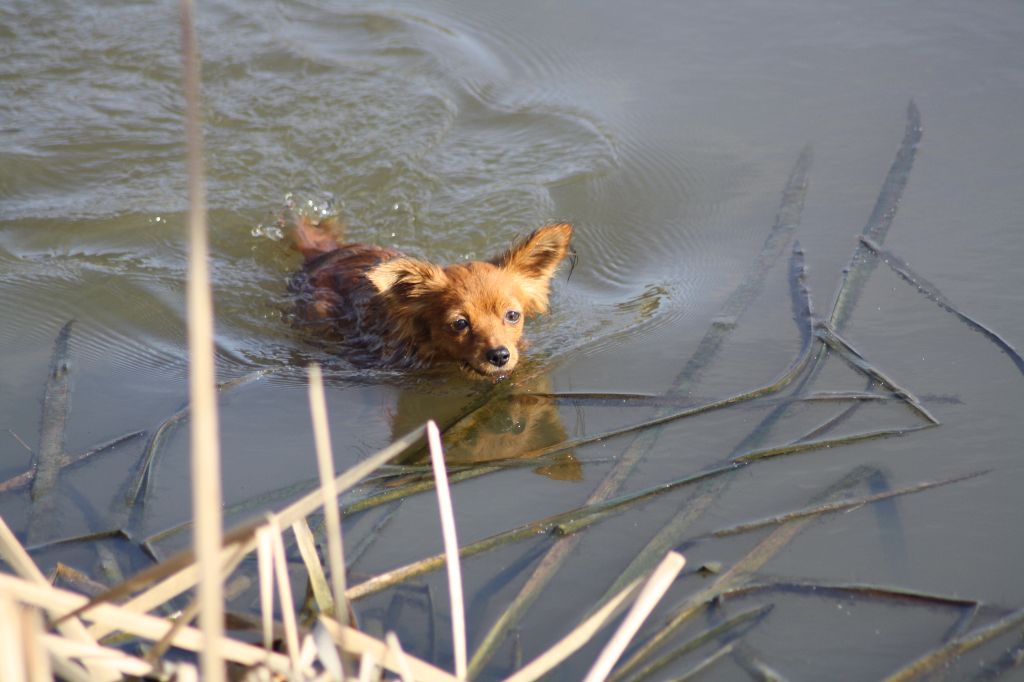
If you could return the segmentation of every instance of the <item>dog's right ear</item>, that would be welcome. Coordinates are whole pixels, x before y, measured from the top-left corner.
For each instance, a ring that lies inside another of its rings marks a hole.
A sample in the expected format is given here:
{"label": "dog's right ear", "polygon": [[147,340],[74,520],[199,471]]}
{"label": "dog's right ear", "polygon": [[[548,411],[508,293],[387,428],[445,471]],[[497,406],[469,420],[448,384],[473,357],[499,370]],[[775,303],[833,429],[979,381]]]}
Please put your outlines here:
{"label": "dog's right ear", "polygon": [[422,297],[440,291],[447,283],[447,276],[440,267],[423,261],[403,257],[389,260],[379,264],[367,272],[366,276],[379,293],[407,299]]}

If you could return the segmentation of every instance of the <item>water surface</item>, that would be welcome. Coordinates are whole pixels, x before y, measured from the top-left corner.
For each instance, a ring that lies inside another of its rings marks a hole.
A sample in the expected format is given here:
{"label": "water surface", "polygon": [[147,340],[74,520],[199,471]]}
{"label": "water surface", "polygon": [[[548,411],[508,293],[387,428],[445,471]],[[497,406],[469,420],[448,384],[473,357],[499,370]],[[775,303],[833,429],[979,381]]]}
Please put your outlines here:
{"label": "water surface", "polygon": [[[225,380],[263,369],[270,375],[223,394],[224,496],[232,522],[283,504],[316,477],[302,369],[310,359],[326,363],[336,466],[347,467],[425,417],[453,420],[487,387],[459,379],[358,372],[287,325],[285,279],[298,262],[274,224],[288,197],[328,207],[346,220],[350,235],[443,262],[491,256],[526,231],[554,220],[575,223],[577,264],[555,281],[552,314],[529,325],[535,378],[515,386],[519,392],[666,392],[753,261],[774,222],[789,172],[806,143],[815,153],[802,218],[795,234],[806,251],[814,308],[826,311],[903,136],[907,103],[913,98],[924,119],[924,135],[886,244],[962,309],[1024,347],[1021,217],[1024,10],[1019,4],[783,2],[548,3],[219,1],[199,6],[219,371]],[[44,383],[56,334],[71,319],[72,396],[65,447],[71,454],[133,429],[152,430],[180,407],[186,393],[184,175],[176,4],[16,2],[0,12],[0,424],[36,449]],[[827,583],[868,583],[979,600],[994,607],[978,620],[1021,605],[1020,402],[1024,378],[1005,354],[883,267],[876,269],[843,333],[871,362],[918,396],[942,423],[938,428],[766,462],[737,472],[680,540],[692,565],[739,560],[764,534],[705,539],[715,529],[800,507],[859,466],[875,472],[856,494],[989,469],[986,476],[829,519],[809,528],[762,570],[765,575]],[[876,679],[941,643],[959,614],[953,610],[885,601],[772,593],[742,601],[709,621],[767,602],[776,608],[743,638],[743,653],[716,664],[709,676],[736,680],[746,659],[760,660],[788,678]],[[53,520],[32,520],[27,489],[0,495],[0,513],[21,537],[40,545],[120,527],[131,537],[109,540],[127,570],[148,565],[137,543],[190,518],[187,430],[177,429],[159,449],[141,507],[124,506],[142,442],[132,442],[61,474]],[[574,625],[691,493],[683,488],[594,525],[483,675],[495,679],[511,668],[518,649],[527,660]],[[459,483],[453,492],[464,543],[583,503],[633,441],[626,436],[582,447],[540,472],[529,465]],[[779,376],[801,347],[783,258],[689,396],[695,404],[750,390]],[[661,408],[645,402],[519,398],[494,402],[453,460],[477,460],[637,423]],[[674,423],[661,433],[621,490],[638,490],[724,461],[775,406],[766,400]],[[350,566],[354,580],[440,551],[435,502],[426,495],[350,519],[348,543],[359,547],[383,518],[388,526]],[[367,630],[396,628],[409,650],[451,666],[443,575],[359,604]],[[470,630],[476,644],[521,587],[552,540],[539,537],[466,562]],[[914,415],[896,403],[861,408],[832,435],[915,426]],[[764,445],[788,443],[829,418],[836,408],[810,403],[794,407],[767,434]],[[97,575],[99,558],[87,542],[37,549],[44,571],[60,560]],[[862,391],[864,378],[832,357],[812,390]],[[0,478],[25,471],[33,457],[11,434],[0,434]],[[707,580],[688,570],[652,618],[654,624]],[[563,680],[581,677],[603,641],[599,639],[565,668]],[[965,659],[963,671],[999,659],[1005,642]],[[152,543],[163,554],[188,542],[185,532]],[[665,675],[688,671],[708,650],[678,659]]]}

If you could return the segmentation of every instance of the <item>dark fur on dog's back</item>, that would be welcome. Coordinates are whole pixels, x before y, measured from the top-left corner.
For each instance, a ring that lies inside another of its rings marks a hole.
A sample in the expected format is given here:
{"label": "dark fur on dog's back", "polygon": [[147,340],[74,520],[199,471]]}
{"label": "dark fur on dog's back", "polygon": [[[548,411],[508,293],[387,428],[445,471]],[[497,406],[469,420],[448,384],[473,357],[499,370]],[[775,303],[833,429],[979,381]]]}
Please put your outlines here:
{"label": "dark fur on dog's back", "polygon": [[400,252],[371,245],[355,244],[340,245],[331,251],[308,258],[302,270],[291,276],[288,289],[294,294],[294,315],[299,323],[317,334],[339,344],[341,353],[353,364],[360,367],[384,367],[411,368],[418,365],[405,347],[388,347],[390,321],[382,309],[377,290],[366,278],[365,273],[382,262],[400,256]]}
{"label": "dark fur on dog's back", "polygon": [[340,244],[335,236],[336,226],[330,223],[315,224],[301,216],[295,224],[295,247],[306,257],[303,269],[292,277],[289,288],[296,296],[296,321],[336,340],[343,355],[359,367],[422,368],[448,361],[482,375],[498,377],[512,370],[518,362],[523,317],[547,311],[550,278],[566,254],[573,227],[566,224],[549,225],[535,231],[524,240],[489,261],[459,263],[445,268],[407,257],[393,249],[357,243]]}

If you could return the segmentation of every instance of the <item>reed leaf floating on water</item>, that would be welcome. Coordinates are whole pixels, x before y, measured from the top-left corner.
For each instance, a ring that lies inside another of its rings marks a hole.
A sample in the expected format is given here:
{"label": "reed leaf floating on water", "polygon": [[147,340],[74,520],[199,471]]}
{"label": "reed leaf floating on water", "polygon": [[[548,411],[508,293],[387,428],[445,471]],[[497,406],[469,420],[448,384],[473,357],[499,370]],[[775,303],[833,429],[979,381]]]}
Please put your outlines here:
{"label": "reed leaf floating on water", "polygon": [[942,646],[924,655],[886,678],[886,682],[906,682],[919,679],[940,667],[946,666],[956,657],[989,642],[998,637],[1012,631],[1019,631],[1024,624],[1024,609],[1014,612],[988,625],[965,634]]}
{"label": "reed leaf floating on water", "polygon": [[989,471],[981,471],[936,481],[923,482],[915,485],[847,500],[839,500],[783,514],[757,521],[740,524],[713,532],[715,537],[721,537],[748,532],[769,526],[776,525],[804,517],[810,517],[852,509],[876,502],[919,492],[968,480],[990,473]]}
{"label": "reed leaf floating on water", "polygon": [[939,291],[937,287],[917,273],[902,259],[883,248],[867,236],[862,235],[860,239],[862,244],[891,268],[894,272],[941,308],[954,315],[974,330],[982,334],[1007,355],[1021,373],[1024,374],[1024,359],[1014,347],[995,331],[960,310]]}
{"label": "reed leaf floating on water", "polygon": [[[861,234],[878,244],[883,244],[891,227],[910,175],[923,132],[920,111],[912,100],[907,105],[905,132],[901,144],[886,176],[872,212]],[[831,326],[839,331],[843,330],[860,298],[864,287],[875,267],[877,261],[869,256],[867,247],[861,242],[856,247],[836,293],[828,320]]]}
{"label": "reed leaf floating on water", "polygon": [[[880,244],[884,242],[895,216],[910,174],[923,131],[920,112],[914,102],[910,101],[907,108],[905,129],[903,138],[881,188],[872,212],[863,229],[862,233]],[[861,293],[875,266],[875,259],[867,257],[867,248],[858,243],[836,289],[827,323],[833,331],[842,332],[860,298]],[[766,416],[734,450],[734,454],[761,447],[765,437],[788,409],[788,405],[783,403]],[[825,353],[819,348],[813,359],[810,372],[804,376],[796,388],[796,395],[800,393],[815,380],[824,363]]]}

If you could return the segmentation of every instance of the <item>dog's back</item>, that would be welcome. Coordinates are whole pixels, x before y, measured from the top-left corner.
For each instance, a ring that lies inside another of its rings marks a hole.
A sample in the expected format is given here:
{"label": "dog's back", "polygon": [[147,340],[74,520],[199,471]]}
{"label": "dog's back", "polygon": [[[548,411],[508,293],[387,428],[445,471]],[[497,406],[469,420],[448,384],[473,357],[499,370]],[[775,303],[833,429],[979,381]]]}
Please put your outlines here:
{"label": "dog's back", "polygon": [[302,268],[289,279],[289,290],[294,296],[293,321],[297,326],[310,330],[318,337],[324,337],[341,345],[345,357],[355,365],[366,367],[407,367],[414,364],[408,351],[388,343],[391,323],[381,305],[376,289],[366,277],[366,273],[380,263],[401,256],[399,251],[374,245],[358,243],[340,243],[337,235],[341,228],[333,221],[314,223],[303,216],[295,220],[293,245],[306,259]]}

